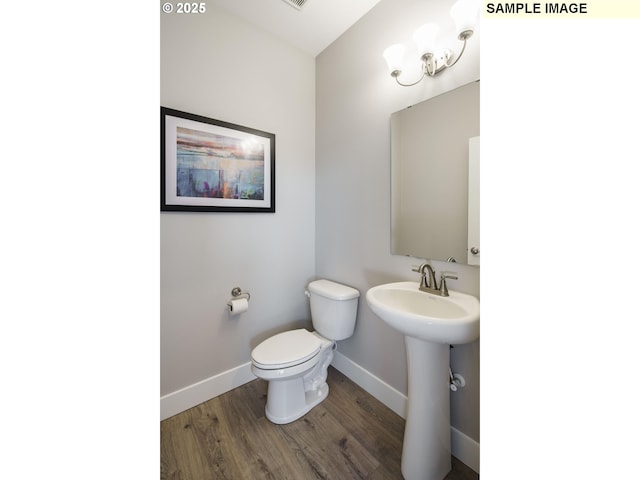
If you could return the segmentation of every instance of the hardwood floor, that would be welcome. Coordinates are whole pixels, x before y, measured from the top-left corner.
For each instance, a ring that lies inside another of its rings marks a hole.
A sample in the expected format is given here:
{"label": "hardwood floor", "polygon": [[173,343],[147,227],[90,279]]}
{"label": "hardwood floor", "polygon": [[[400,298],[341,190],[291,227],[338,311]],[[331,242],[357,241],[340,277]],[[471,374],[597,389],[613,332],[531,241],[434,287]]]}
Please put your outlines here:
{"label": "hardwood floor", "polygon": [[[404,420],[331,366],[328,377],[330,392],[327,399],[299,420],[286,425],[275,425],[265,417],[264,410],[268,382],[258,379],[161,422],[161,479],[180,480],[218,479],[239,480],[269,479],[276,480],[339,479],[402,479],[400,468]],[[446,480],[474,480],[480,477],[472,470],[452,456],[452,470]]]}

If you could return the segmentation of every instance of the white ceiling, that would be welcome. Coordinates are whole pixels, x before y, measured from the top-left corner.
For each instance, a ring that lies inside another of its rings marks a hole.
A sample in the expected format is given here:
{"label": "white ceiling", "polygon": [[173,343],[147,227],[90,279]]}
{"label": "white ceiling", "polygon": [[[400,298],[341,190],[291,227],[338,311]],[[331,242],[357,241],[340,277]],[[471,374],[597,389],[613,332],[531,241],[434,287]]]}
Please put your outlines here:
{"label": "white ceiling", "polygon": [[381,0],[308,0],[301,10],[296,9],[284,0],[209,0],[209,3],[218,6],[275,35],[315,57],[347,30]]}

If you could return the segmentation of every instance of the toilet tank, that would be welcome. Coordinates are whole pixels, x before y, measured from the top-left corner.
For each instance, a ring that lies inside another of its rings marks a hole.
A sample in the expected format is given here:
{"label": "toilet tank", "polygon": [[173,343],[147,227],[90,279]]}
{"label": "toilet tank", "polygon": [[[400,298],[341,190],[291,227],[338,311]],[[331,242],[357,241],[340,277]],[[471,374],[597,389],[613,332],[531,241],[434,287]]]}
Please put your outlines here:
{"label": "toilet tank", "polygon": [[314,329],[324,337],[331,340],[342,340],[352,336],[355,327],[359,290],[328,280],[322,279],[309,283],[308,288],[310,299],[311,315]]}

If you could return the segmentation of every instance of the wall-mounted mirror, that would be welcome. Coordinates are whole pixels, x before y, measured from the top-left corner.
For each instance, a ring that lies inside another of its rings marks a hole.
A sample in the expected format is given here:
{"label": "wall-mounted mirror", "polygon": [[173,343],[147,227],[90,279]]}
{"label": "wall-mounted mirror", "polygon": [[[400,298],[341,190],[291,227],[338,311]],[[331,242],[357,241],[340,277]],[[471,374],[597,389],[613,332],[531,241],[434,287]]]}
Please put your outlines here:
{"label": "wall-mounted mirror", "polygon": [[391,250],[394,254],[446,261],[452,259],[459,263],[479,265],[479,239],[469,239],[468,235],[479,231],[479,218],[470,218],[468,213],[479,215],[477,205],[479,178],[479,139],[480,107],[479,80],[391,114],[391,163],[392,167],[391,230]]}

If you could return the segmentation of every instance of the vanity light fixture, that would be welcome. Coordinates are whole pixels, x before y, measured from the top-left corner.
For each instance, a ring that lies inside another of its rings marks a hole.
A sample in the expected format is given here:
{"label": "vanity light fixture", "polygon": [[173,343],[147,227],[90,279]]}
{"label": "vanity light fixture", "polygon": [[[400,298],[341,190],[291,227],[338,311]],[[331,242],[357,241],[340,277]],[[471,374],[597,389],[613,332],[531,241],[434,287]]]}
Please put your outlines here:
{"label": "vanity light fixture", "polygon": [[454,21],[459,40],[463,42],[463,46],[457,58],[452,50],[447,48],[436,50],[436,38],[439,27],[433,23],[428,23],[418,28],[413,35],[413,39],[421,56],[422,66],[422,75],[416,82],[407,84],[401,82],[397,79],[402,72],[405,46],[401,44],[395,44],[385,49],[383,56],[386,61],[391,75],[399,85],[408,87],[418,84],[427,76],[432,77],[443,70],[456,64],[465,50],[467,41],[473,34],[479,10],[478,0],[458,0],[451,8],[450,13]]}

